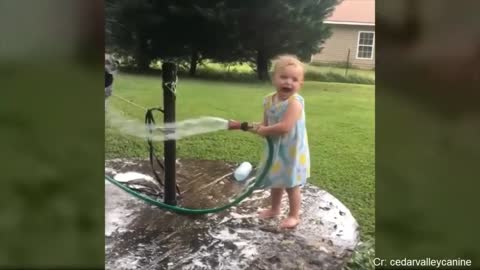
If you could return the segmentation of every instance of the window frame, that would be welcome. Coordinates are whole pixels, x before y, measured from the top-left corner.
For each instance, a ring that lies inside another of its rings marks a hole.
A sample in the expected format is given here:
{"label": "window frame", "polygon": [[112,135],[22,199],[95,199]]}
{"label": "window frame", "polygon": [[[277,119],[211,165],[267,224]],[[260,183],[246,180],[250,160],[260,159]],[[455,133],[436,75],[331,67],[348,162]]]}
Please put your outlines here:
{"label": "window frame", "polygon": [[[356,59],[363,60],[371,60],[374,58],[375,48],[375,31],[358,31],[357,42]],[[373,35],[373,41],[372,45],[368,45],[360,44],[360,37],[362,33],[372,33]],[[367,57],[359,57],[360,47],[361,46],[371,46],[372,50],[371,56],[369,58]]]}

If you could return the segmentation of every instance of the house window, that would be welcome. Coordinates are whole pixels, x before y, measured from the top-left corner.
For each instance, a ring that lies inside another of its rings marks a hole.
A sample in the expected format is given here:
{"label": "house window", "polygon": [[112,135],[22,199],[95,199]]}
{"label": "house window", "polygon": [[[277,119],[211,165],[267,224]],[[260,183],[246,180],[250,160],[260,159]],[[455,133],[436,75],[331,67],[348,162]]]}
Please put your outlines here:
{"label": "house window", "polygon": [[357,50],[357,54],[356,58],[359,59],[373,59],[374,47],[375,42],[374,41],[375,36],[375,32],[360,31],[358,37]]}

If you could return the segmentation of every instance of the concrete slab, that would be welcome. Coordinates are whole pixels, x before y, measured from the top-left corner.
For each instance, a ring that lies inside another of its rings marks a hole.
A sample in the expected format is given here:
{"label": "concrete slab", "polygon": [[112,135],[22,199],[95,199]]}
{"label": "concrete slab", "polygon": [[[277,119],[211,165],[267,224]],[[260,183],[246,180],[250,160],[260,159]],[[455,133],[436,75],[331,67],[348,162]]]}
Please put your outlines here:
{"label": "concrete slab", "polygon": [[[106,181],[105,186],[105,213],[106,269],[341,269],[351,256],[352,252],[359,240],[358,224],[347,208],[331,194],[312,185],[306,185],[303,190],[302,209],[302,222],[295,230],[279,230],[278,225],[282,217],[265,221],[256,217],[258,209],[269,205],[269,192],[260,190],[237,206],[216,214],[190,216],[174,214],[147,204]],[[180,160],[178,169],[180,188],[183,192],[179,203],[192,207],[213,207],[226,202],[244,187],[229,176],[237,165],[216,161]],[[132,172],[151,176],[150,164],[145,160],[130,160],[118,159],[106,161],[106,173],[113,176],[123,173]],[[283,217],[288,211],[287,197],[283,196]]]}

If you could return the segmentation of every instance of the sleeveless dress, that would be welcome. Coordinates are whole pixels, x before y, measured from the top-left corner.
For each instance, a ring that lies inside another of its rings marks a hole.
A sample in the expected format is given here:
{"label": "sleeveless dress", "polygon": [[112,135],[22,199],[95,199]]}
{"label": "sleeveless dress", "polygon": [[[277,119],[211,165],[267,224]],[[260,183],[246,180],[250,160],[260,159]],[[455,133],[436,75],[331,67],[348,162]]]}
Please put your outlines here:
{"label": "sleeveless dress", "polygon": [[[271,167],[263,182],[262,188],[291,188],[305,185],[306,179],[310,177],[310,159],[305,118],[305,106],[303,97],[297,94],[292,95],[290,98],[284,101],[280,101],[274,104],[273,100],[275,92],[266,96],[263,103],[266,116],[266,124],[270,126],[280,122],[288,107],[289,100],[294,99],[298,100],[303,107],[301,115],[290,132],[284,135],[269,136],[272,140],[274,149],[273,154],[273,162]],[[257,177],[263,170],[268,154],[268,147],[265,143],[265,148],[257,170]]]}

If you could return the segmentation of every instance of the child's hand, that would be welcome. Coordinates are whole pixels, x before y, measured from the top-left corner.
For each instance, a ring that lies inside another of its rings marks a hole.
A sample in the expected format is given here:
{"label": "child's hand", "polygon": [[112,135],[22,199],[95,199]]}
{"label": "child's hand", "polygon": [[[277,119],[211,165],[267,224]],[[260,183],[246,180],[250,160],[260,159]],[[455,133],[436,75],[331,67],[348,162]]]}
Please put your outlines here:
{"label": "child's hand", "polygon": [[256,130],[255,130],[257,134],[261,136],[265,136],[267,135],[267,131],[266,126],[260,125],[259,125]]}

